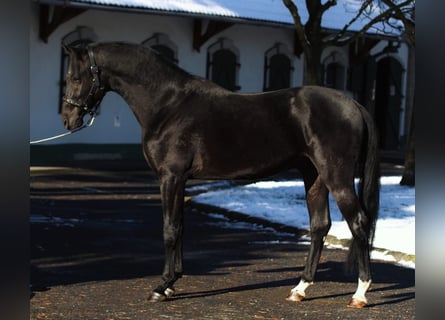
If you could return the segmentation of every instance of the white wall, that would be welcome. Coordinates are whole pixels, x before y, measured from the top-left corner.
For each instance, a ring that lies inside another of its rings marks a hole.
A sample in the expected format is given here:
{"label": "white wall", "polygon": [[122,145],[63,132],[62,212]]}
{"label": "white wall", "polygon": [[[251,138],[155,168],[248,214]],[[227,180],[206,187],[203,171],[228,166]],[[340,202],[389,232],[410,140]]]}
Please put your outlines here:
{"label": "white wall", "polygon": [[[159,32],[166,34],[178,47],[179,66],[193,74],[205,77],[206,65],[207,47],[221,37],[229,38],[240,51],[240,59],[239,82],[242,92],[259,92],[263,89],[264,53],[277,42],[285,43],[291,51],[293,47],[293,29],[247,25],[235,25],[220,33],[202,45],[200,52],[193,50],[193,18],[175,17],[90,10],[80,15],[57,28],[50,36],[47,45],[38,38],[38,8],[33,6],[33,21],[31,29],[30,94],[30,130],[31,140],[51,136],[65,131],[58,113],[61,47],[61,39],[78,26],[87,26],[93,29],[98,37],[98,41],[125,41],[139,43]],[[71,143],[139,143],[141,139],[141,130],[132,113],[122,98],[113,93],[108,93],[103,100],[100,113],[93,126],[77,133],[46,144]],[[294,57],[293,87],[302,84],[302,61]],[[115,116],[120,118],[120,127],[115,126]]]}
{"label": "white wall", "polygon": [[[61,39],[80,25],[92,28],[98,37],[98,41],[124,41],[140,43],[156,33],[164,33],[177,45],[179,66],[193,74],[205,77],[206,71],[207,48],[221,37],[230,39],[240,52],[239,84],[242,92],[260,92],[263,88],[265,51],[269,49],[277,42],[284,43],[292,53],[294,42],[294,30],[290,28],[237,24],[218,34],[202,45],[200,52],[193,50],[193,19],[187,17],[152,15],[106,11],[90,10],[61,25],[50,35],[48,43],[43,43],[38,36],[39,23],[38,6],[33,5],[30,39],[30,136],[31,140],[52,136],[65,131],[58,113],[61,47]],[[100,113],[93,126],[77,133],[46,144],[74,143],[141,143],[141,131],[138,123],[123,99],[114,93],[108,93],[102,101]],[[303,60],[293,56],[292,86],[301,86],[303,78]],[[399,59],[403,60],[406,68],[407,54],[406,48],[402,47]],[[335,48],[346,61],[348,53],[347,48]],[[381,51],[385,43],[381,42],[373,51]],[[115,126],[116,117],[120,118],[120,126]],[[334,48],[328,48],[324,56],[330,53]]]}

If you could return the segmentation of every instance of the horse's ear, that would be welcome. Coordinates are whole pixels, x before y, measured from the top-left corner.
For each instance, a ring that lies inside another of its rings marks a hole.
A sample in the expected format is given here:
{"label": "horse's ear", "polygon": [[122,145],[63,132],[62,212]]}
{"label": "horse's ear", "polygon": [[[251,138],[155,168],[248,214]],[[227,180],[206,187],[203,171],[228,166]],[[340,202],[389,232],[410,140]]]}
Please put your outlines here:
{"label": "horse's ear", "polygon": [[69,54],[71,51],[69,47],[67,45],[63,44],[62,43],[62,47],[63,49],[65,54]]}
{"label": "horse's ear", "polygon": [[84,56],[87,56],[86,51],[85,49],[73,46],[62,44],[62,47],[65,53],[73,59],[79,60],[83,60],[85,59]]}
{"label": "horse's ear", "polygon": [[62,47],[65,53],[69,55],[78,53],[81,51],[78,48],[64,44],[62,44]]}

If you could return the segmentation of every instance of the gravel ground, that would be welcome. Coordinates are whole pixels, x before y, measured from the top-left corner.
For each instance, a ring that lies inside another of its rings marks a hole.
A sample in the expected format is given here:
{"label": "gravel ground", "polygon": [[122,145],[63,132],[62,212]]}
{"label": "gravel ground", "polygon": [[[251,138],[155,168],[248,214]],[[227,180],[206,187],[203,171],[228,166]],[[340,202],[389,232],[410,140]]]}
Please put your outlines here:
{"label": "gravel ground", "polygon": [[176,294],[172,300],[160,303],[150,303],[146,300],[150,291],[159,283],[163,264],[162,217],[157,180],[150,171],[127,168],[117,170],[112,168],[34,167],[31,171],[31,284],[30,319],[301,319],[415,319],[415,271],[380,261],[373,261],[373,284],[368,294],[369,306],[361,310],[349,310],[346,306],[356,287],[356,276],[344,273],[345,250],[324,249],[315,284],[307,290],[307,300],[300,303],[287,302],[284,298],[292,287],[296,285],[303,268],[308,246],[296,243],[299,232],[276,232],[269,226],[253,230],[234,224],[240,228],[228,228],[203,210],[187,206],[185,214],[185,233],[184,242],[185,276],[176,283]]}

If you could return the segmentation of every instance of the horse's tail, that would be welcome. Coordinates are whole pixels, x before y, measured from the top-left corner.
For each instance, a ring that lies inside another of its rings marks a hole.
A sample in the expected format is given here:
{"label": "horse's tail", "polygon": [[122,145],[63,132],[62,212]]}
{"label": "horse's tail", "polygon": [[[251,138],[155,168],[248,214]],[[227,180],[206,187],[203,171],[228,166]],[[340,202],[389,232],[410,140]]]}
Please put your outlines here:
{"label": "horse's tail", "polygon": [[[379,181],[380,177],[380,164],[378,144],[378,135],[376,126],[373,119],[366,109],[357,103],[358,108],[360,109],[365,127],[365,132],[362,143],[362,147],[360,159],[359,174],[358,195],[360,204],[368,220],[368,228],[367,232],[370,250],[372,249],[376,223],[378,217],[379,205],[380,185]],[[354,238],[351,242],[349,250],[349,266],[356,265],[359,243]]]}

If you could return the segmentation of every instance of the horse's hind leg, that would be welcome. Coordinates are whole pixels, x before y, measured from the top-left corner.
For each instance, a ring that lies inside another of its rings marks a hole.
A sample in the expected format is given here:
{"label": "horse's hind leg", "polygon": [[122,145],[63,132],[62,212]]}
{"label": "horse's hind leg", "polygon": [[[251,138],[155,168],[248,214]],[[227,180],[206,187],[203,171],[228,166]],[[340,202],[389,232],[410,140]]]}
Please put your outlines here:
{"label": "horse's hind leg", "polygon": [[[343,187],[336,187],[331,190],[332,194],[338,205],[340,210],[348,225],[353,237],[351,247],[350,257],[354,257],[357,260],[359,272],[358,285],[357,289],[347,307],[357,308],[361,308],[367,305],[367,300],[365,295],[370,286],[371,282],[370,255],[370,246],[369,242],[370,228],[370,223],[363,210],[360,205],[357,195],[356,195],[353,183],[349,186]],[[356,263],[356,261],[348,261],[351,262]]]}
{"label": "horse's hind leg", "polygon": [[306,288],[312,284],[314,279],[322,250],[325,238],[330,228],[331,224],[328,201],[328,190],[318,174],[317,174],[314,168],[313,174],[306,174],[304,178],[306,193],[306,198],[310,219],[310,224],[311,244],[305,268],[303,274],[299,283],[296,287],[292,289],[286,300],[291,301],[300,301],[304,299]]}

